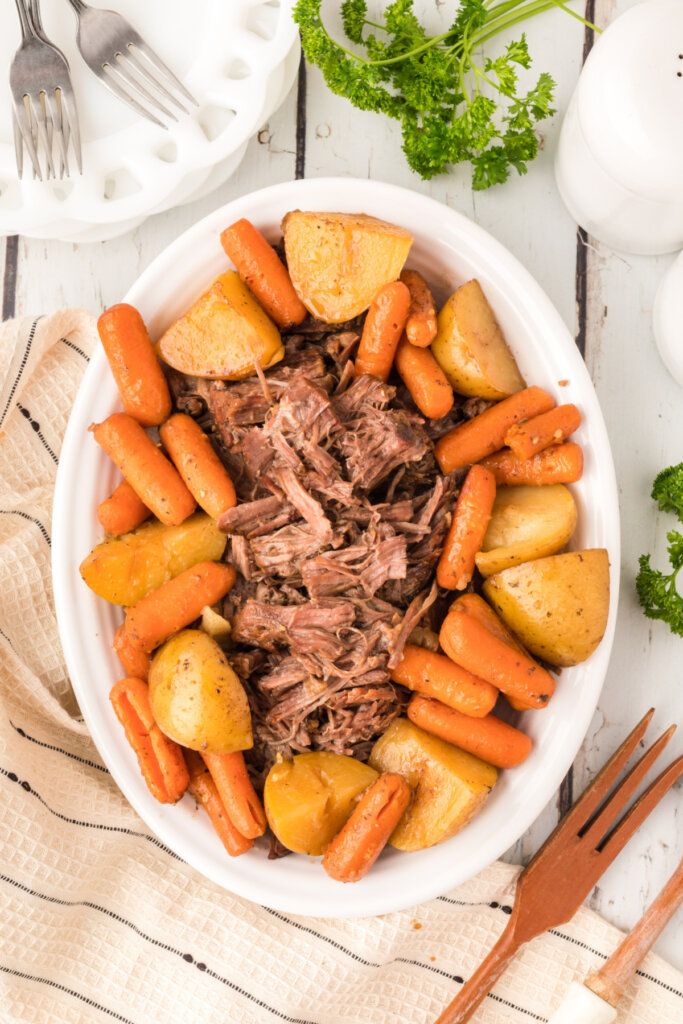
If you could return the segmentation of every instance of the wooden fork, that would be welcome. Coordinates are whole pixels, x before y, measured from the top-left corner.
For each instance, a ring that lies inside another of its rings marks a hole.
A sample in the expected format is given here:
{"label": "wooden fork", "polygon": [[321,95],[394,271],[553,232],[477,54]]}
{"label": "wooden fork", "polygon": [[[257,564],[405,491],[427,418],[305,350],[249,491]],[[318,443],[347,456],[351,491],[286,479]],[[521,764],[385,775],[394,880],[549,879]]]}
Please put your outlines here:
{"label": "wooden fork", "polygon": [[484,961],[434,1024],[462,1024],[467,1021],[503,972],[521,946],[545,931],[568,921],[584,901],[597,881],[669,788],[683,772],[683,755],[662,772],[616,825],[616,819],[668,742],[676,728],[672,726],[648,749],[611,795],[606,796],[645,733],[654,713],[652,708],[626,739],[547,840],[519,877],[513,909],[505,930]]}

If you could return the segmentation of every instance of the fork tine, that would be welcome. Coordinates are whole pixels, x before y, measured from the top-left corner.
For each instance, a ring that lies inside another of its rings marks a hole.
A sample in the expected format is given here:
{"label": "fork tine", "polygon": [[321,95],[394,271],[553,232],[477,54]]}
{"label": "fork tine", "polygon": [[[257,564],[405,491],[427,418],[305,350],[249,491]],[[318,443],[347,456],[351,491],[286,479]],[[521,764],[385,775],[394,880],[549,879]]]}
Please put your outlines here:
{"label": "fork tine", "polygon": [[28,99],[31,111],[32,119],[36,126],[40,142],[42,142],[46,156],[47,178],[56,177],[54,167],[50,142],[48,138],[47,125],[45,113],[41,100],[40,94],[28,94]]}
{"label": "fork tine", "polygon": [[[121,77],[131,90],[136,90],[151,104],[168,117],[177,121],[175,114],[166,107],[156,96],[149,92],[144,83],[150,79],[149,75],[142,81],[143,76],[139,72],[137,66],[127,53],[120,53],[115,66]],[[154,82],[155,87],[167,95],[160,87],[158,83]]]}
{"label": "fork tine", "polygon": [[654,714],[655,709],[651,708],[622,743],[574,805],[557,828],[577,833],[587,824],[605,796],[614,783],[645,733]]}
{"label": "fork tine", "polygon": [[156,89],[161,92],[163,96],[172,102],[184,113],[188,113],[187,107],[183,105],[177,97],[169,90],[161,79],[153,75],[138,54],[132,45],[128,47],[127,56],[128,60],[142,78]]}
{"label": "fork tine", "polygon": [[79,172],[81,175],[83,170],[82,163],[82,153],[77,109],[74,96],[73,91],[70,87],[66,88],[63,85],[60,89],[60,98],[63,118],[66,111],[67,151],[68,153],[68,140],[70,136],[74,151]]}
{"label": "fork tine", "polygon": [[16,113],[13,112],[13,127],[15,154],[18,177],[20,181],[23,176],[23,140],[20,128],[17,120]]}
{"label": "fork tine", "polygon": [[604,840],[599,849],[600,854],[610,860],[616,857],[621,850],[660,800],[683,773],[683,756],[680,756],[665,769],[660,774],[634,804],[621,821]]}
{"label": "fork tine", "polygon": [[24,100],[15,104],[15,114],[22,138],[31,159],[34,173],[41,182],[43,180],[42,171],[38,158],[32,132],[31,125]]}
{"label": "fork tine", "polygon": [[160,74],[166,76],[170,86],[179,90],[186,99],[195,106],[199,106],[198,102],[167,66],[139,35],[135,34],[128,48],[135,47],[145,57]]}
{"label": "fork tine", "polygon": [[601,840],[616,818],[645,777],[647,773],[655,762],[675,731],[676,726],[672,725],[646,752],[634,766],[600,809],[594,820],[588,822],[586,827],[580,832],[580,836],[590,845],[597,848]]}
{"label": "fork tine", "polygon": [[63,177],[63,173],[64,167],[67,163],[66,147],[64,135],[64,119],[57,101],[56,92],[46,92],[45,97],[46,106],[52,122],[52,133],[54,138],[56,138],[61,162],[61,172],[60,177]]}
{"label": "fork tine", "polygon": [[118,97],[131,106],[140,114],[166,130],[167,126],[165,124],[139,104],[119,83],[114,74],[110,65],[104,65],[103,70],[106,76],[104,80],[106,84]]}

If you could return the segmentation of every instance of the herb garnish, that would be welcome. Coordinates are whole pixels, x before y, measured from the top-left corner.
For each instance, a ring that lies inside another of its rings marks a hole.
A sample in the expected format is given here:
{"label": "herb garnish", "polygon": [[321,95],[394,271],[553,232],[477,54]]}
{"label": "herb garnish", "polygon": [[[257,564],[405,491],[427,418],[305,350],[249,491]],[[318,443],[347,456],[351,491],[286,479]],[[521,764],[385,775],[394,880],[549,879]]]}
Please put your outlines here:
{"label": "herb garnish", "polygon": [[507,45],[499,57],[475,60],[475,50],[497,34],[543,11],[558,7],[590,26],[560,0],[463,0],[450,28],[438,36],[429,36],[413,10],[413,0],[394,0],[386,8],[382,22],[369,21],[366,0],[345,0],[341,7],[344,29],[349,42],[365,53],[356,53],[331,38],[321,19],[322,0],[298,0],[294,11],[307,61],[320,67],[328,87],[362,110],[381,112],[402,122],[403,150],[409,164],[424,180],[444,172],[451,166],[470,160],[473,168],[472,188],[477,191],[505,181],[512,166],[522,175],[539,150],[535,124],[555,113],[552,106],[555,82],[547,72],[541,73],[534,87],[522,95],[517,95],[518,67],[529,69],[531,62],[525,35]]}
{"label": "herb garnish", "polygon": [[[639,570],[636,580],[636,589],[646,617],[665,621],[673,633],[683,636],[683,599],[676,588],[677,574],[683,567],[683,536],[676,530],[667,533],[669,559],[672,571],[668,576],[650,566],[650,555],[642,555],[639,560]],[[655,479],[651,495],[663,512],[673,512],[683,524],[683,463],[661,471]]]}

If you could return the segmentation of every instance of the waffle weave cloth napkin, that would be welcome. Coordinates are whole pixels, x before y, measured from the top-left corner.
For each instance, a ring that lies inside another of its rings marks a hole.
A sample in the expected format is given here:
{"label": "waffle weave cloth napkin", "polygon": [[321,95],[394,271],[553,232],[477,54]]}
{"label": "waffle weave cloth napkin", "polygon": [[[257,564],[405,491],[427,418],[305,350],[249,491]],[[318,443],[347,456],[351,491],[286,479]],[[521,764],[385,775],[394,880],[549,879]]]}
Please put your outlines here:
{"label": "waffle weave cloth napkin", "polygon": [[[7,322],[0,327],[0,392],[5,392],[0,416],[0,1024],[227,1024],[430,1024],[496,941],[507,921],[519,868],[498,862],[467,883],[431,902],[382,917],[352,920],[300,918],[275,912],[220,889],[178,858],[154,836],[127,803],[99,757],[70,688],[54,615],[50,565],[52,498],[62,439],[75,394],[97,339],[94,316],[76,309],[31,321]],[[582,908],[570,923],[533,941],[518,957],[473,1018],[476,1024],[528,1024],[547,1021],[573,979],[581,980],[603,963],[621,940],[621,933],[591,911]],[[652,954],[644,961],[621,1007],[623,1024],[681,1024],[683,1020],[683,975]]]}

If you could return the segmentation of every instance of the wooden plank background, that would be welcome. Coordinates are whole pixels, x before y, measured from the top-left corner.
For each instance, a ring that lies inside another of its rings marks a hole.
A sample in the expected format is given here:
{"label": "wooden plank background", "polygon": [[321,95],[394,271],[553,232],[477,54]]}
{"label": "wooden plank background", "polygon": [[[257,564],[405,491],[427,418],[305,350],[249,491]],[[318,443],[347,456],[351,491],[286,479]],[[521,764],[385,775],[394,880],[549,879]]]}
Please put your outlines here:
{"label": "wooden plank background", "polygon": [[[527,175],[484,193],[473,194],[466,175],[458,172],[424,183],[406,168],[396,125],[381,117],[352,110],[346,101],[330,95],[317,71],[301,66],[298,81],[281,108],[251,142],[243,164],[227,184],[201,201],[151,218],[131,234],[100,244],[75,244],[10,237],[0,244],[3,318],[36,314],[75,304],[96,312],[120,299],[139,274],[172,239],[207,213],[240,194],[286,179],[334,175],[370,177],[420,190],[471,217],[507,246],[541,283],[574,334],[595,382],[611,438],[619,483],[623,533],[622,582],[616,643],[602,698],[581,751],[558,794],[505,859],[526,862],[597,769],[649,705],[657,706],[654,731],[683,718],[682,640],[674,638],[662,624],[648,622],[639,610],[633,586],[639,553],[653,551],[657,565],[665,562],[665,532],[672,519],[657,514],[648,496],[653,476],[661,467],[683,460],[683,408],[681,390],[669,377],[657,355],[650,325],[655,288],[673,257],[641,258],[615,254],[578,229],[560,201],[551,172],[561,119],[594,35],[559,10],[542,16],[525,26],[536,70],[549,69],[558,82],[557,115],[543,125],[542,152]],[[620,927],[630,927],[673,870],[682,854],[681,785],[665,801],[593,891],[589,904]],[[660,953],[683,969],[683,921],[679,915],[656,946]],[[585,15],[602,27],[635,0],[586,0]],[[681,753],[683,740],[675,737],[669,750]]]}

